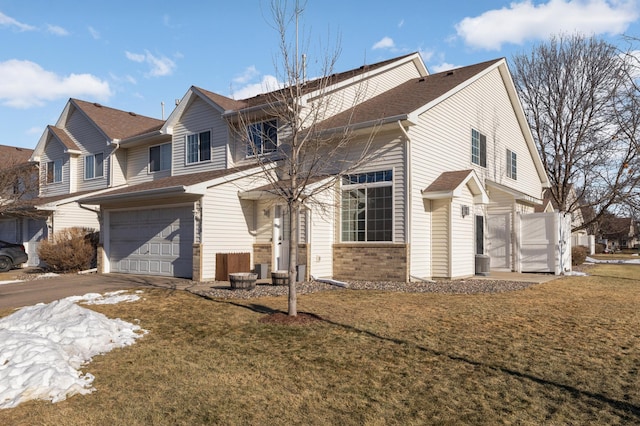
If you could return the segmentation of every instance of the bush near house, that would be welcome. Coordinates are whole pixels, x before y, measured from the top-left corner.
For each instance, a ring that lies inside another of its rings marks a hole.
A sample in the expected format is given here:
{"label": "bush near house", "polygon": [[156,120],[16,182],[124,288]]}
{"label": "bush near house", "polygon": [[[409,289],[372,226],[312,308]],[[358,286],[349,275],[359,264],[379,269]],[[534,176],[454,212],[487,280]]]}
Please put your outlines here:
{"label": "bush near house", "polygon": [[598,254],[603,254],[605,251],[606,246],[604,244],[600,243],[596,243],[595,248],[595,253]]}
{"label": "bush near house", "polygon": [[588,248],[584,246],[572,246],[572,266],[576,266],[580,265],[585,262],[587,256],[589,252]]}
{"label": "bush near house", "polygon": [[47,269],[56,272],[70,272],[88,269],[95,265],[96,257],[96,250],[99,234],[92,229],[80,227],[72,227],[57,232],[50,238],[41,242],[38,249],[38,254],[40,258],[46,265]]}

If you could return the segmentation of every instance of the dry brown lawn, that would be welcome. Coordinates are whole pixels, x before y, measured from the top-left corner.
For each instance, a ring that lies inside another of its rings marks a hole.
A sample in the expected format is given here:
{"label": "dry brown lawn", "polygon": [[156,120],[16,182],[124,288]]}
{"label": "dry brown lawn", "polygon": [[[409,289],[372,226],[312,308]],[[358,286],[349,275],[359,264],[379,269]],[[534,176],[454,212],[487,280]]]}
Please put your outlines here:
{"label": "dry brown lawn", "polygon": [[567,277],[517,292],[475,295],[417,294],[343,290],[299,296],[299,310],[319,315],[323,320],[300,326],[260,323],[267,314],[286,308],[286,297],[235,301],[211,301],[179,291],[147,290],[142,301],[92,308],[111,316],[139,323],[151,332],[132,346],[97,357],[84,369],[95,375],[96,392],[57,403],[30,401],[14,409],[0,410],[0,425],[110,425],[295,424],[315,425],[338,424],[371,425],[394,424],[640,424],[640,265],[602,265],[592,268],[590,277]]}

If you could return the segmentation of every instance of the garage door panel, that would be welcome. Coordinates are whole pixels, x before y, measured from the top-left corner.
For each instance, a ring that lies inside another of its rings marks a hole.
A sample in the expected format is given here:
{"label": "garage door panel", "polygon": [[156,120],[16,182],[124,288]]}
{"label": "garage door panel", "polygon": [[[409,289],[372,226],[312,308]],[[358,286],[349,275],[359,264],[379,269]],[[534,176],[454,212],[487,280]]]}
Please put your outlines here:
{"label": "garage door panel", "polygon": [[113,272],[135,273],[187,277],[191,277],[192,271],[192,259],[193,227],[192,209],[187,207],[132,211],[112,212],[110,222],[110,257]]}

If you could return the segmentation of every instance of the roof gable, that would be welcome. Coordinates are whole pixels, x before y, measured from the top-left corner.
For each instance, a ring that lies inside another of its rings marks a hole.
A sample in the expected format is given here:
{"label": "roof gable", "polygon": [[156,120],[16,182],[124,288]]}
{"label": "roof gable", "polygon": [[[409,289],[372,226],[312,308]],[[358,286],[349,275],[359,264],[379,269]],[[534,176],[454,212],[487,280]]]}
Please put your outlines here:
{"label": "roof gable", "polygon": [[489,198],[474,170],[461,170],[457,171],[452,171],[444,172],[425,189],[422,192],[423,198],[432,200],[436,199],[455,198],[463,195],[462,191],[465,186],[468,186],[471,193],[474,197],[475,203],[482,204],[488,204]]}

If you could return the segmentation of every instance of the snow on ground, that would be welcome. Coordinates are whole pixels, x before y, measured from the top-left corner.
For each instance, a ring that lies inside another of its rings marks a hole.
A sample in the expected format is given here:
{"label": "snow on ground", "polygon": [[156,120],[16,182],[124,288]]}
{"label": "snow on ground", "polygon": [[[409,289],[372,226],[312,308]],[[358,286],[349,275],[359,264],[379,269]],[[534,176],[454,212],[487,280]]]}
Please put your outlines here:
{"label": "snow on ground", "polygon": [[640,259],[621,259],[605,260],[601,260],[593,258],[588,256],[585,261],[589,263],[597,263],[618,264],[640,264]]}
{"label": "snow on ground", "polygon": [[120,291],[100,295],[95,293],[67,298],[49,303],[25,307],[6,317],[0,319],[0,409],[12,408],[25,401],[32,399],[41,399],[59,402],[74,394],[88,394],[95,390],[92,386],[94,376],[89,373],[82,373],[79,369],[96,355],[108,352],[115,348],[131,345],[147,331],[138,326],[119,319],[111,319],[100,313],[78,306],[77,302],[106,304],[137,300],[138,295],[127,295]]}

